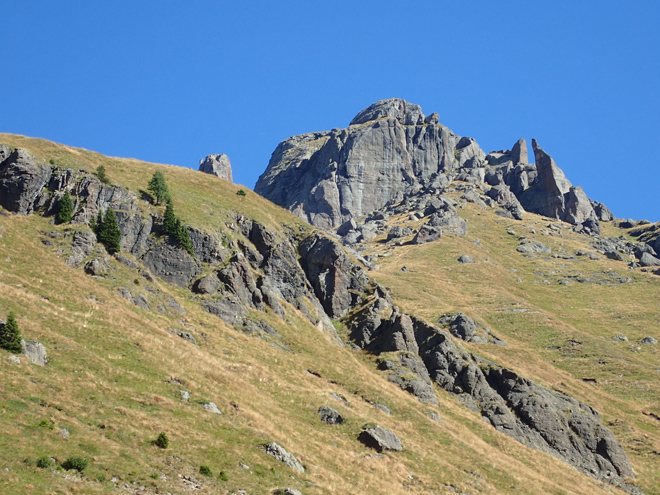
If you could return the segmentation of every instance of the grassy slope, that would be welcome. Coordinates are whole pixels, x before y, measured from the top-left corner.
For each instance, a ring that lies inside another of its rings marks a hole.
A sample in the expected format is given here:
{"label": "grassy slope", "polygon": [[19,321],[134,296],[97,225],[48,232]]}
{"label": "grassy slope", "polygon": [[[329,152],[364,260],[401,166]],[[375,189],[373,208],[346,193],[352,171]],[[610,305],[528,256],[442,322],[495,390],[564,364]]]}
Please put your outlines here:
{"label": "grassy slope", "polygon": [[[287,352],[236,331],[199,309],[186,290],[160,282],[150,283],[117,263],[107,279],[94,279],[64,265],[72,227],[52,226],[48,218],[0,216],[0,317],[13,309],[24,336],[45,343],[52,361],[45,367],[9,363],[3,350],[0,360],[0,491],[6,493],[98,493],[122,491],[125,482],[162,492],[185,493],[180,474],[197,476],[203,493],[243,488],[254,494],[289,486],[307,493],[453,493],[449,485],[471,493],[576,494],[604,493],[609,490],[549,456],[527,448],[490,428],[447,393],[439,391],[440,407],[425,406],[386,380],[385,375],[375,370],[374,357],[335,346],[290,307],[288,322],[267,316],[293,351]],[[513,252],[516,240],[504,233],[506,221],[472,209],[464,212],[490,254],[472,245],[473,236],[414,248],[402,247],[372,275],[392,288],[397,304],[432,321],[444,311],[460,309],[481,317],[510,344],[507,348],[476,346],[475,350],[546,384],[559,388],[597,407],[610,422],[631,456],[643,488],[650,492],[658,485],[651,450],[659,450],[657,425],[640,411],[660,413],[656,405],[658,352],[646,347],[633,355],[624,344],[607,343],[613,333],[626,333],[633,341],[657,318],[657,283],[649,276],[638,276],[639,282],[611,288],[596,286],[549,286],[533,283],[532,263]],[[156,168],[162,166],[182,217],[194,226],[222,231],[232,209],[272,225],[301,225],[297,219],[248,191],[246,199],[235,195],[238,186],[186,169],[113,158],[40,140],[0,134],[0,143],[25,147],[41,159],[91,171],[103,163],[111,179],[139,194]],[[362,425],[374,421],[398,433],[406,449],[400,454],[375,455],[354,440]],[[33,461],[44,453],[59,460],[76,454],[92,460],[83,477],[60,471],[37,469]],[[128,303],[115,292],[122,286],[147,295],[153,308],[173,296],[188,313],[144,311]],[[308,471],[301,476],[261,452],[258,445],[275,440],[303,460]],[[315,410],[326,404],[336,408],[349,419],[343,426],[320,425]],[[228,483],[196,474],[201,463],[229,475]],[[169,333],[173,329],[190,329],[202,344],[196,347]],[[170,436],[170,449],[161,450],[149,444],[163,430]],[[519,303],[541,313],[503,314],[500,310]],[[455,258],[466,251],[479,261],[478,265],[457,266]],[[201,409],[200,401],[214,401],[224,413],[219,417]],[[573,308],[563,306],[557,291],[572,292]],[[330,398],[329,393],[343,394],[352,404],[351,409]],[[369,400],[390,406],[392,417],[372,407]],[[615,292],[617,297],[609,311],[599,301]],[[603,261],[588,265],[622,270],[622,265]],[[426,414],[437,410],[445,423],[433,423]],[[577,337],[585,344],[569,350],[566,340]],[[181,388],[192,393],[189,404],[178,399]],[[587,385],[580,380],[586,372],[599,382]],[[43,235],[51,230],[64,234],[59,240]],[[600,367],[593,362],[603,354],[608,364]],[[61,438],[60,427],[70,431],[69,439]],[[406,275],[398,271],[402,263],[411,269]],[[527,280],[517,286],[516,276]]]}

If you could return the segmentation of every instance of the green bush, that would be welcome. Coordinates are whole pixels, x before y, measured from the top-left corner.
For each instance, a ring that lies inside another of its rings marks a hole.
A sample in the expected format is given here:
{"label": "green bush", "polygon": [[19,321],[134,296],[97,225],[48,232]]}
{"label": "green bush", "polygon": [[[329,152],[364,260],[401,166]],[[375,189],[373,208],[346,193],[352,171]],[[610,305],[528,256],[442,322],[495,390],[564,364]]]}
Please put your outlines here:
{"label": "green bush", "polygon": [[21,336],[20,331],[13,312],[9,312],[6,323],[0,326],[0,347],[14,353],[22,353]]}
{"label": "green bush", "polygon": [[199,469],[199,473],[204,476],[210,477],[212,476],[212,472],[210,468],[209,467],[205,465],[201,465]]}
{"label": "green bush", "polygon": [[160,477],[159,476],[158,473],[154,472],[152,474],[151,472],[150,478],[156,480]]}
{"label": "green bush", "polygon": [[66,459],[61,465],[65,470],[75,470],[81,472],[86,469],[88,465],[88,461],[82,457],[73,456]]}
{"label": "green bush", "polygon": [[60,200],[59,206],[59,210],[56,216],[56,223],[60,224],[68,223],[72,219],[74,210],[72,201],[68,191],[65,191],[63,195]]}
{"label": "green bush", "polygon": [[158,436],[153,442],[153,444],[160,448],[165,449],[167,449],[169,445],[169,439],[165,432],[161,432]]}
{"label": "green bush", "polygon": [[224,471],[220,471],[219,476],[218,474],[218,479],[225,482],[229,480],[229,476]]}
{"label": "green bush", "polygon": [[241,189],[239,189],[236,193],[237,195],[242,196],[246,196],[246,194],[245,190]]}
{"label": "green bush", "polygon": [[51,467],[52,465],[52,461],[50,457],[45,455],[39,457],[36,461],[36,467],[43,469],[47,469]]}

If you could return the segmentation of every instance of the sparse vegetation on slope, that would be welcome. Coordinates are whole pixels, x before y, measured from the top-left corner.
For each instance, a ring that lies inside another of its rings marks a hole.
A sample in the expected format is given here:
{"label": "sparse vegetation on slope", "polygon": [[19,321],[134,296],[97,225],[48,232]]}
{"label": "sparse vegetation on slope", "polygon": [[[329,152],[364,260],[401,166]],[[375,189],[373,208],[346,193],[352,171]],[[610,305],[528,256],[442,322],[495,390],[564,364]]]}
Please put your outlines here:
{"label": "sparse vegetation on slope", "polygon": [[[249,311],[278,333],[284,346],[245,333],[202,309],[201,302],[213,295],[194,295],[187,289],[153,277],[129,254],[110,259],[107,277],[89,277],[65,264],[74,236],[87,228],[82,224],[50,225],[48,216],[0,216],[2,256],[0,263],[0,312],[15,311],[24,332],[47,346],[52,361],[44,367],[1,360],[4,381],[0,409],[0,465],[0,487],[9,493],[74,493],[104,493],[142,486],[151,491],[181,493],[194,485],[202,492],[245,489],[250,493],[268,493],[291,486],[305,494],[340,493],[607,493],[610,487],[589,478],[551,456],[529,448],[495,430],[451,395],[436,387],[438,406],[419,402],[376,369],[377,356],[339,346],[309,321],[310,308],[281,301],[285,319],[270,309]],[[509,347],[468,345],[471,350],[595,406],[626,447],[643,490],[657,494],[657,474],[653,470],[659,435],[652,414],[660,414],[652,403],[658,391],[652,366],[659,357],[654,347],[629,352],[628,344],[610,346],[610,329],[636,340],[657,316],[657,285],[651,274],[633,274],[634,283],[611,285],[586,284],[558,285],[563,260],[525,257],[514,251],[519,242],[505,230],[523,225],[468,205],[460,211],[471,229],[465,238],[449,236],[431,244],[390,248],[377,236],[369,247],[375,254],[393,253],[377,260],[382,268],[369,274],[389,288],[400,308],[433,322],[445,312],[460,311],[481,318]],[[23,146],[44,160],[93,171],[103,163],[116,182],[139,196],[145,179],[157,169],[165,170],[183,216],[190,227],[218,233],[229,243],[248,242],[236,218],[239,214],[284,235],[310,235],[310,229],[288,213],[253,194],[241,199],[236,193],[240,186],[189,170],[111,158],[42,141],[2,135],[0,142]],[[363,426],[374,423],[399,436],[404,451],[379,455],[357,441]],[[75,457],[91,460],[81,474],[45,469],[19,461],[47,455],[60,460]],[[262,446],[275,441],[305,465],[302,475],[264,453]],[[626,272],[612,260],[598,260],[598,270],[587,259],[575,258],[581,273]],[[568,232],[564,237],[543,237],[544,243],[584,249],[584,238]],[[320,406],[331,406],[346,420],[340,424],[324,424],[317,415]],[[171,441],[166,451],[151,444],[162,431]],[[162,215],[162,209],[141,202],[142,214]],[[231,264],[228,258],[216,267],[204,266],[200,278]],[[609,311],[602,299],[617,290],[616,304]],[[476,263],[462,266],[455,261],[462,254],[470,255]],[[607,350],[605,366],[595,363],[600,350]],[[80,262],[103,257],[93,249]],[[571,294],[573,309],[562,303],[564,293]],[[213,401],[222,415],[201,407]],[[200,475],[201,465],[219,477]],[[38,426],[45,419],[53,423],[53,429]],[[472,244],[478,235],[483,249]],[[198,342],[184,340],[185,331]],[[540,216],[527,221],[541,225]],[[335,320],[342,336],[347,330]],[[385,405],[390,414],[372,404]]]}

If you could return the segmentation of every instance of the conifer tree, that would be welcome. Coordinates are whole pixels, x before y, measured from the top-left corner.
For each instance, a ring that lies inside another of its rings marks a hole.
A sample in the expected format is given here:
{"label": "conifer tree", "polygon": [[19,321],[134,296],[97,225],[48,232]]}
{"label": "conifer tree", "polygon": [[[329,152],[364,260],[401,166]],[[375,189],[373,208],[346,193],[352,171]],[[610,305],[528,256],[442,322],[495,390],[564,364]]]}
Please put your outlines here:
{"label": "conifer tree", "polygon": [[108,208],[104,217],[97,225],[97,238],[105,247],[110,254],[113,254],[120,251],[120,245],[121,233],[119,229],[114,211],[112,209]]}
{"label": "conifer tree", "polygon": [[166,202],[170,199],[169,189],[165,181],[164,174],[160,171],[156,171],[152,177],[148,185],[148,190],[152,193],[156,200],[156,205]]}
{"label": "conifer tree", "polygon": [[73,203],[70,196],[68,191],[65,191],[63,195],[60,200],[59,210],[56,217],[56,222],[60,224],[67,223],[72,219],[73,215]]}
{"label": "conifer tree", "polygon": [[102,183],[106,184],[110,184],[110,180],[106,173],[106,169],[105,169],[104,165],[99,165],[96,170],[96,174],[98,178]]}
{"label": "conifer tree", "polygon": [[0,347],[14,353],[22,353],[21,337],[17,322],[16,321],[13,312],[10,312],[7,318],[7,322],[3,325],[0,326]]}
{"label": "conifer tree", "polygon": [[170,199],[167,203],[165,211],[164,216],[163,228],[165,233],[169,235],[174,235],[176,229],[176,225],[177,219],[174,212],[173,201]]}

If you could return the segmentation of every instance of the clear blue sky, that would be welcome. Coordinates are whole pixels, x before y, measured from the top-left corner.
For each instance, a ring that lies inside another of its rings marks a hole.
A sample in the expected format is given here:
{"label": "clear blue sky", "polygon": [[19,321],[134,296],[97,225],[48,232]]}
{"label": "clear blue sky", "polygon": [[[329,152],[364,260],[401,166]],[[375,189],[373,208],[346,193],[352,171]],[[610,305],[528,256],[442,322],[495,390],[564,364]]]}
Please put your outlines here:
{"label": "clear blue sky", "polygon": [[486,151],[508,148],[520,137],[537,138],[574,184],[582,186],[590,197],[608,205],[617,216],[660,221],[658,152],[660,148],[660,4],[657,0],[623,1],[602,0],[514,1],[343,1],[324,2],[124,1],[101,2],[26,0],[3,2],[0,35],[1,78],[0,131],[43,138],[112,155],[193,167],[208,153],[227,153],[232,161],[235,181],[252,188],[278,143],[291,135],[346,126],[356,113],[375,101],[396,96],[421,105],[426,115],[437,110],[443,123],[460,135],[473,136]]}

